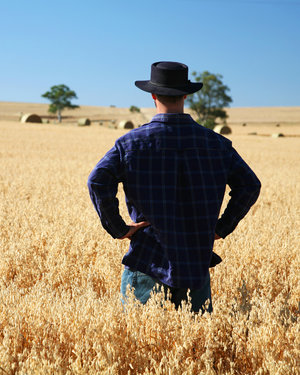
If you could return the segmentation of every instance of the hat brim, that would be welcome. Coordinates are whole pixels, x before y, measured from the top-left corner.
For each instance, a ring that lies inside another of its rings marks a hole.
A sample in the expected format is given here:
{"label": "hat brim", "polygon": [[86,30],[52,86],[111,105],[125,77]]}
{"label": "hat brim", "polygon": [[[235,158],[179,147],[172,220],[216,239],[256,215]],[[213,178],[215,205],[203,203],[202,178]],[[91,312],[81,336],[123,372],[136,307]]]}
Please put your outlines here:
{"label": "hat brim", "polygon": [[140,89],[147,92],[159,95],[173,96],[177,96],[186,95],[194,93],[198,91],[202,88],[203,84],[203,83],[198,82],[194,83],[190,82],[187,85],[179,87],[169,87],[159,86],[152,83],[148,80],[144,81],[135,81],[135,85]]}

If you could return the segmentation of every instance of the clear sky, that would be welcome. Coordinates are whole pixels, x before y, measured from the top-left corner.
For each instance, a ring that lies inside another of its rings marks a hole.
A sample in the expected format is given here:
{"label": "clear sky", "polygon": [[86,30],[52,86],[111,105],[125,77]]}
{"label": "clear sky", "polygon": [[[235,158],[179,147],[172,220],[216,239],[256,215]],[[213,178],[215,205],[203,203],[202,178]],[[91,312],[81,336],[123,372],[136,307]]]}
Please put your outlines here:
{"label": "clear sky", "polygon": [[80,0],[0,0],[0,101],[48,102],[40,96],[53,85],[66,84],[77,93],[78,98],[73,104],[127,107],[131,105],[150,108],[153,104],[150,95],[135,87],[134,81],[150,79],[150,64],[157,61],[178,61],[187,64],[190,72],[206,70],[223,75],[223,81],[231,89],[230,94],[233,99],[232,107],[270,106],[300,106],[300,0]]}

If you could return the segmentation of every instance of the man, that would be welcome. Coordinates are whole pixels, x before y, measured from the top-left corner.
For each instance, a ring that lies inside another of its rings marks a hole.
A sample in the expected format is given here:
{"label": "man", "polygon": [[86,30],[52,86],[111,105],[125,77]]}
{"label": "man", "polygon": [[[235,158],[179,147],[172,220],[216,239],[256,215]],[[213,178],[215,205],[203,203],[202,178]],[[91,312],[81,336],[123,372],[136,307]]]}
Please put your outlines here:
{"label": "man", "polygon": [[[156,284],[171,292],[171,300],[177,308],[183,300],[187,300],[187,293],[189,288],[193,312],[203,311],[205,302],[209,300],[208,311],[212,311],[209,267],[217,262],[212,259],[214,239],[224,238],[232,232],[257,199],[260,189],[260,183],[254,173],[233,148],[230,140],[196,123],[188,114],[184,114],[184,100],[186,96],[201,89],[202,83],[193,83],[188,80],[188,66],[174,62],[158,62],[151,65],[151,80],[134,82],[137,87],[152,94],[157,111],[151,122],[129,132],[117,140],[114,147],[101,159],[89,176],[88,183],[91,198],[103,226],[113,238],[130,239],[130,247],[122,262],[125,266],[122,278],[121,291],[124,296],[128,285],[134,288],[135,297],[145,304]],[[127,225],[119,214],[117,195],[118,183],[123,183],[128,210],[133,222]],[[231,189],[231,198],[222,216],[218,219],[227,183]]]}

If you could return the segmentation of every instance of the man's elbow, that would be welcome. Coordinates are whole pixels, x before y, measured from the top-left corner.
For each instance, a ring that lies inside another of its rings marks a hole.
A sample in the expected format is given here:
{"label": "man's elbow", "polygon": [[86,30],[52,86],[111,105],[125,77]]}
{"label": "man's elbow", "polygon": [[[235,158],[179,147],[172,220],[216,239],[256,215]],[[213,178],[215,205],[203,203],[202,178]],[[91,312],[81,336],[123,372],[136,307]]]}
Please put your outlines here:
{"label": "man's elbow", "polygon": [[254,204],[256,202],[260,194],[261,188],[261,183],[258,178],[257,178],[255,183],[251,186],[252,204]]}
{"label": "man's elbow", "polygon": [[256,180],[255,189],[258,195],[259,195],[262,185],[259,179],[257,178]]}
{"label": "man's elbow", "polygon": [[93,171],[89,174],[87,181],[87,185],[89,189],[90,191],[92,187],[97,181],[97,176],[95,172],[95,170],[91,170]]}
{"label": "man's elbow", "polygon": [[87,180],[87,186],[89,189],[90,190],[92,184],[92,180],[91,175],[90,175]]}
{"label": "man's elbow", "polygon": [[87,183],[88,191],[91,193],[93,189],[93,183],[91,177],[90,179],[90,175],[87,180]]}

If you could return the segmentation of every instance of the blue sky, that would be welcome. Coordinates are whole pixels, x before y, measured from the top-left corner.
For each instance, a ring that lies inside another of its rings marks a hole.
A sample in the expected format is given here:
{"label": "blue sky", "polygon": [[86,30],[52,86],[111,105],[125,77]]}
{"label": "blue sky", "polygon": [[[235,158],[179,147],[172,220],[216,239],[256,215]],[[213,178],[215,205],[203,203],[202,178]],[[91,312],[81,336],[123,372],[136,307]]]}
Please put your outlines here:
{"label": "blue sky", "polygon": [[149,79],[151,62],[160,61],[178,61],[187,64],[191,72],[209,71],[222,74],[224,83],[231,89],[230,94],[233,99],[232,107],[270,106],[300,106],[300,0],[132,0],[87,0],[83,1],[73,0],[0,0],[1,21],[0,26],[0,101],[48,102],[40,96],[54,84],[65,84],[77,92],[78,98],[74,103],[84,105],[115,105],[119,107],[134,105],[141,107],[149,107],[153,105],[150,95],[136,88],[133,81]]}

